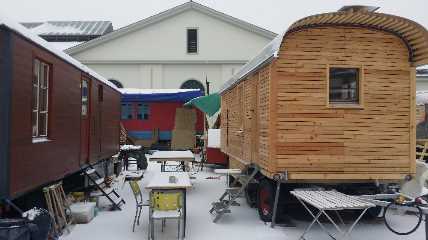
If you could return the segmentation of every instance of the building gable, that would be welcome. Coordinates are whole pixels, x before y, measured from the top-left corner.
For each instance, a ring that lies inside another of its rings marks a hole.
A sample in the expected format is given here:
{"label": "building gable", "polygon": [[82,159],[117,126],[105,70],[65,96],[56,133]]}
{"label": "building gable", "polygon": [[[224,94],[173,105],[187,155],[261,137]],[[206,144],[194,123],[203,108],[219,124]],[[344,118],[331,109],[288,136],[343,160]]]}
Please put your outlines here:
{"label": "building gable", "polygon": [[[87,63],[95,61],[107,62],[118,61],[176,61],[199,61],[203,60],[234,61],[244,62],[253,56],[244,54],[249,52],[253,53],[259,49],[276,36],[276,34],[216,11],[212,9],[193,2],[189,2],[113,32],[101,37],[69,49],[66,52]],[[197,54],[191,55],[186,54],[187,28],[198,28],[198,42],[200,49]],[[231,51],[228,57],[226,52],[235,48],[237,52]],[[242,46],[244,40],[251,43]],[[224,46],[229,50],[224,51]],[[237,60],[235,56],[239,56]]]}

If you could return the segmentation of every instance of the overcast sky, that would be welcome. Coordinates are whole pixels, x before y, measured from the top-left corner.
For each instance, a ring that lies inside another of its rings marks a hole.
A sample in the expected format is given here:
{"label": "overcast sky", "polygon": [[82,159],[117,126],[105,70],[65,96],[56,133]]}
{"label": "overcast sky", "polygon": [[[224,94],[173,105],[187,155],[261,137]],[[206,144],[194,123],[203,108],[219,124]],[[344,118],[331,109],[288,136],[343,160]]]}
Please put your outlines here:
{"label": "overcast sky", "polygon": [[[413,20],[428,28],[428,0],[385,0],[381,1],[367,0],[200,0],[196,2],[267,29],[278,33],[283,31],[295,21],[306,16],[323,12],[335,11],[344,5],[369,5],[382,7],[378,11],[402,16]],[[18,21],[75,20],[107,20],[112,21],[115,29],[124,26],[186,2],[185,0],[68,0],[0,0],[2,8],[0,12],[5,12]]]}

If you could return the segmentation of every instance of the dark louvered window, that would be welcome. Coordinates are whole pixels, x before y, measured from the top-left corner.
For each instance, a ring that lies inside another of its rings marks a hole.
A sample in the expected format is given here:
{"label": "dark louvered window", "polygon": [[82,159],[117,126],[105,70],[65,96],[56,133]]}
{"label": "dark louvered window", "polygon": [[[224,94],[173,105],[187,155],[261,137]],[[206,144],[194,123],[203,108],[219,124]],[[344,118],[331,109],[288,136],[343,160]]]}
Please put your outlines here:
{"label": "dark louvered window", "polygon": [[187,53],[197,53],[198,51],[198,30],[196,29],[187,29]]}

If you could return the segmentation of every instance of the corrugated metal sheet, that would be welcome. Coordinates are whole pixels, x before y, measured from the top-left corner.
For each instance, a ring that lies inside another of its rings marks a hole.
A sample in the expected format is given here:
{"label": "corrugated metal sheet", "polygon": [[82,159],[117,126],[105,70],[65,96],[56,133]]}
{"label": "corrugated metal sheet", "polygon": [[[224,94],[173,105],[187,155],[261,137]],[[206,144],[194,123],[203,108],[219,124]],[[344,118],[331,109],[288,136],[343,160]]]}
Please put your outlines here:
{"label": "corrugated metal sheet", "polygon": [[117,87],[112,83],[103,77],[93,70],[89,68],[85,65],[81,63],[67,54],[61,51],[54,47],[50,43],[38,36],[28,29],[21,24],[18,23],[5,16],[1,15],[0,18],[0,27],[2,25],[36,44],[57,56],[70,64],[74,65],[75,67],[88,74],[109,86],[113,89],[118,91]]}
{"label": "corrugated metal sheet", "polygon": [[111,21],[48,21],[46,22],[32,22],[22,23],[25,27],[29,28],[32,32],[40,36],[62,36],[79,35],[100,36],[113,31],[113,27]]}

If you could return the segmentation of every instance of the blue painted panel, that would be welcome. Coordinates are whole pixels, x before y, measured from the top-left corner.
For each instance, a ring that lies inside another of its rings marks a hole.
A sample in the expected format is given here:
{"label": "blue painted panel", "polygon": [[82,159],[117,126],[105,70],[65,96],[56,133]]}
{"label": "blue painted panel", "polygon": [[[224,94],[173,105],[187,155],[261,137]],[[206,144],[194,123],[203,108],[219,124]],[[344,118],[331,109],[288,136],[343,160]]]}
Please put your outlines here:
{"label": "blue painted panel", "polygon": [[129,131],[128,134],[132,137],[138,139],[147,140],[152,139],[152,131]]}
{"label": "blue painted panel", "polygon": [[159,140],[171,140],[172,138],[172,132],[170,131],[160,131],[159,136]]}

